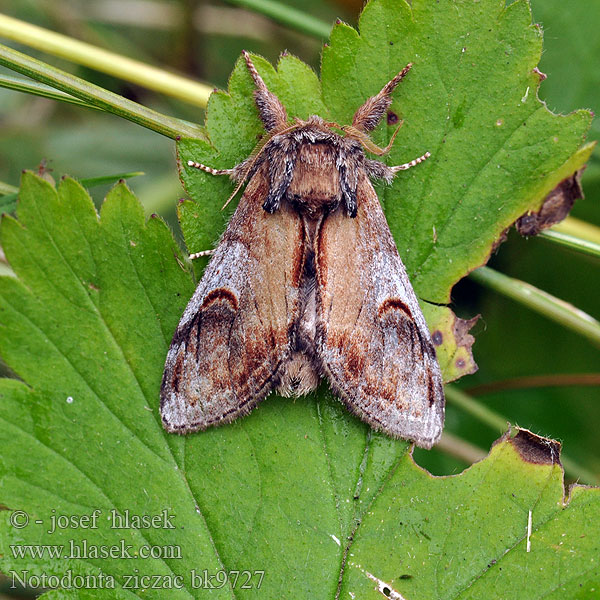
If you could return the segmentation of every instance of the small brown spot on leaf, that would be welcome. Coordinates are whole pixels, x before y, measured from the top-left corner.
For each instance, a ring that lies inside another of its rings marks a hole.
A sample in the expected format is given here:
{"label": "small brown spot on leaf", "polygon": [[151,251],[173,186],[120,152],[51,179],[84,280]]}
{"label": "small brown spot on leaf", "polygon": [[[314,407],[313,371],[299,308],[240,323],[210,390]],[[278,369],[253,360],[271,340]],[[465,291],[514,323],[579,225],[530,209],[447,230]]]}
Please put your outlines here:
{"label": "small brown spot on leaf", "polygon": [[460,358],[458,359],[457,359],[455,364],[458,369],[462,369],[465,367],[465,363],[464,359]]}
{"label": "small brown spot on leaf", "polygon": [[398,123],[399,119],[398,115],[394,112],[390,110],[387,113],[387,124],[390,125],[394,125]]}
{"label": "small brown spot on leaf", "polygon": [[441,331],[437,330],[433,332],[432,337],[432,341],[434,345],[438,346],[442,344],[443,342],[443,335]]}

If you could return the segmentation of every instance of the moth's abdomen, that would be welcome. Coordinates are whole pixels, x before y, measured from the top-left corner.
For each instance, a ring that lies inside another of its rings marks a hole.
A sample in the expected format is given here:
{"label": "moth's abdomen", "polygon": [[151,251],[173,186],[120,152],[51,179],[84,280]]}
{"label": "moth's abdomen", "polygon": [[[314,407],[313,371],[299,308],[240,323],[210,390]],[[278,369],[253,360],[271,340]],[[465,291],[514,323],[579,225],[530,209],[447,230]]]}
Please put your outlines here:
{"label": "moth's abdomen", "polygon": [[285,397],[303,396],[314,390],[318,385],[320,378],[319,369],[314,358],[301,352],[295,352],[290,358],[283,368],[277,388],[277,392]]}

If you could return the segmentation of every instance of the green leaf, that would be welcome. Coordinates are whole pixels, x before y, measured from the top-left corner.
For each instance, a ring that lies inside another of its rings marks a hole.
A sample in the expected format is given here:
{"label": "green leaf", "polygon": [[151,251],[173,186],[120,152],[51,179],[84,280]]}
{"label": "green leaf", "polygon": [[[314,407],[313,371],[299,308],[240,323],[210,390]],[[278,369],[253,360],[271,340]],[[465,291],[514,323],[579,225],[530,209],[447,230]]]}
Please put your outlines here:
{"label": "green leaf", "polygon": [[[423,472],[406,456],[388,481],[362,523],[351,550],[340,597],[381,598],[376,588],[390,598],[448,598],[473,599],[591,598],[600,581],[600,572],[597,561],[600,544],[595,532],[598,528],[597,515],[600,508],[600,490],[577,485],[571,488],[568,500],[564,500],[563,475],[558,458],[559,444],[520,429],[515,437],[505,436],[492,449],[488,457],[458,476],[435,478]],[[592,529],[584,533],[579,527],[586,521]],[[531,513],[531,532],[528,536],[528,520]],[[394,511],[394,518],[389,518],[390,509]]]}
{"label": "green leaf", "polygon": [[[193,290],[193,279],[166,225],[159,219],[144,220],[142,209],[123,183],[113,189],[98,216],[84,188],[67,178],[57,187],[28,173],[22,180],[16,219],[4,216],[1,229],[2,245],[17,278],[0,278],[0,355],[20,380],[0,380],[0,503],[11,510],[0,513],[0,569],[35,575],[104,577],[105,584],[48,595],[55,598],[236,598],[245,595],[279,598],[380,598],[377,586],[388,585],[406,598],[578,597],[600,584],[597,563],[599,510],[597,489],[574,487],[570,504],[563,506],[562,470],[544,449],[556,446],[523,433],[520,443],[508,438],[495,445],[490,456],[458,477],[436,479],[414,466],[406,443],[372,432],[326,392],[292,401],[270,396],[248,417],[228,426],[184,438],[164,433],[159,419],[158,398],[164,359],[174,328]],[[270,88],[300,117],[316,113],[340,122],[408,60],[392,66],[393,48],[419,47],[418,56],[442,59],[465,18],[473,33],[487,38],[486,22],[499,37],[507,17],[493,2],[432,4],[436,12],[423,18],[421,3],[413,3],[412,15],[402,3],[375,1],[367,6],[361,37],[338,25],[324,59],[324,92],[321,97],[316,76],[296,59],[283,56],[276,73],[265,61],[255,61]],[[552,180],[551,157],[539,164],[523,149],[511,175],[528,189],[499,187],[492,199],[483,193],[497,183],[497,173],[475,169],[471,188],[481,192],[482,227],[460,219],[437,233],[437,241],[468,235],[473,253],[462,242],[448,252],[454,263],[430,263],[439,281],[425,269],[415,271],[414,284],[425,299],[432,300],[468,270],[483,246],[489,250],[507,214],[540,201],[535,194]],[[380,190],[396,239],[404,226],[394,215],[396,196],[439,202],[419,190],[435,177],[448,203],[457,175],[446,164],[460,170],[480,154],[460,155],[468,145],[452,138],[452,127],[421,110],[439,94],[439,73],[435,91],[416,76],[420,65],[415,56],[415,67],[395,97],[406,123],[390,159],[395,163],[421,153],[440,131],[455,152],[402,176],[390,190]],[[193,158],[217,167],[231,166],[249,154],[262,132],[252,100],[250,77],[238,62],[227,93],[214,94],[209,104],[207,127],[213,147],[202,141],[181,140],[178,149],[180,163]],[[183,230],[190,250],[205,250],[215,243],[227,217],[219,210],[232,189],[229,182],[183,168],[181,175],[194,201],[179,204]],[[556,165],[572,165],[588,116],[555,117],[543,112],[527,123],[534,141],[537,128],[568,122],[571,127],[552,148],[563,152]],[[85,539],[89,548],[116,547],[117,558],[30,556],[25,545],[82,545]],[[411,270],[434,238],[425,214],[415,224],[415,243],[399,247]],[[249,589],[240,589],[245,578],[211,590],[198,578],[223,572],[249,570]],[[164,516],[162,526],[114,528],[109,519],[112,510],[121,516]],[[448,309],[432,310],[442,322],[447,365],[456,364],[459,348],[451,345],[452,319]],[[532,31],[520,8],[520,22],[503,32],[506,47],[524,45]],[[89,516],[100,510],[96,529],[84,528],[80,518],[51,533],[52,516]],[[451,110],[453,126],[469,131],[472,110],[466,100],[461,114]],[[474,104],[499,93],[490,82],[480,80]],[[18,527],[9,519],[19,510],[28,514],[28,526]],[[157,558],[140,557],[149,545],[171,554]],[[356,51],[357,79],[349,82],[342,75],[352,71],[351,51]],[[529,509],[532,513],[531,553],[525,547]],[[382,31],[401,34],[402,43],[390,46]],[[472,61],[495,46],[478,43]],[[378,143],[392,133],[383,127],[375,135]],[[537,188],[528,177],[532,164],[537,170]],[[461,216],[467,196],[452,206]],[[336,77],[341,83],[336,96],[330,94]],[[566,139],[574,147],[570,155],[561,144]],[[361,98],[347,106],[344,94]],[[449,73],[446,80],[457,84],[462,79]],[[409,127],[423,127],[418,139]],[[105,589],[110,575],[117,589]],[[445,168],[448,182],[434,171]],[[499,90],[510,96],[511,85]]]}
{"label": "green leaf", "polygon": [[[2,244],[18,279],[0,277],[0,354],[21,380],[0,379],[0,447],[0,502],[10,510],[0,513],[0,568],[11,577],[75,587],[71,594],[54,593],[55,598],[149,598],[188,597],[334,598],[341,581],[342,596],[378,597],[370,574],[397,590],[423,590],[404,597],[455,597],[455,592],[480,594],[483,585],[503,586],[514,594],[513,571],[526,569],[530,590],[594,585],[598,574],[589,568],[597,557],[598,489],[575,488],[572,503],[562,509],[562,471],[556,460],[549,466],[542,449],[555,447],[550,441],[529,442],[537,451],[535,464],[514,455],[515,441],[503,440],[488,458],[457,478],[434,478],[416,467],[407,451],[409,444],[370,431],[325,390],[317,397],[292,401],[272,396],[244,420],[186,438],[166,434],[158,414],[158,395],[163,363],[170,336],[193,287],[181,255],[164,223],[156,218],[145,223],[141,207],[122,183],[108,195],[98,219],[89,196],[75,180],[63,179],[57,189],[36,175],[24,174],[16,219],[4,217],[1,228]],[[538,569],[540,555],[523,553],[527,510],[534,513],[533,549],[544,554],[544,564],[556,564],[561,581]],[[238,583],[207,590],[206,574],[217,587],[224,572],[248,571]],[[157,526],[117,526],[142,515],[159,518]],[[53,518],[69,519],[64,526],[54,530]],[[150,546],[163,557],[143,558]],[[111,558],[88,555],[113,549]],[[60,549],[59,558],[49,556],[48,546]],[[31,556],[31,548],[45,548],[43,556]],[[23,511],[30,522],[22,528]],[[95,528],[88,527],[97,510]]]}
{"label": "green leaf", "polygon": [[7,213],[12,213],[16,207],[17,197],[17,193],[13,194],[7,194],[1,197],[0,198],[0,214]]}
{"label": "green leaf", "polygon": [[[353,112],[410,61],[415,66],[396,91],[390,111],[405,122],[386,161],[397,165],[429,151],[433,155],[426,163],[397,176],[392,187],[377,186],[389,224],[415,290],[425,302],[448,303],[453,284],[486,261],[508,227],[525,212],[539,208],[544,198],[561,181],[584,165],[594,147],[583,143],[591,121],[591,113],[582,109],[567,116],[553,115],[537,97],[540,75],[534,70],[541,56],[542,44],[540,28],[532,25],[529,4],[520,0],[506,7],[503,1],[491,0],[474,4],[463,0],[448,5],[419,0],[409,5],[401,0],[375,0],[367,4],[360,18],[360,33],[343,23],[333,27],[330,44],[323,51],[321,91],[313,73],[292,56],[282,55],[276,71],[261,58],[255,61],[269,88],[281,99],[292,117],[316,114],[343,124],[351,123]],[[192,159],[220,169],[233,166],[248,156],[263,132],[252,97],[253,84],[241,59],[230,77],[229,94],[217,92],[209,100],[206,128],[213,147],[199,140],[181,140],[177,146],[181,165]],[[232,191],[231,183],[186,166],[181,174],[184,185],[200,208],[187,203],[180,212],[182,228],[190,252],[211,248],[227,222],[219,208]],[[469,347],[450,334],[438,349],[447,381],[475,370]],[[448,313],[432,310],[427,311],[432,332],[448,328]],[[386,145],[396,125],[381,124],[372,137],[378,144]],[[458,370],[442,357],[457,352],[466,356]]]}

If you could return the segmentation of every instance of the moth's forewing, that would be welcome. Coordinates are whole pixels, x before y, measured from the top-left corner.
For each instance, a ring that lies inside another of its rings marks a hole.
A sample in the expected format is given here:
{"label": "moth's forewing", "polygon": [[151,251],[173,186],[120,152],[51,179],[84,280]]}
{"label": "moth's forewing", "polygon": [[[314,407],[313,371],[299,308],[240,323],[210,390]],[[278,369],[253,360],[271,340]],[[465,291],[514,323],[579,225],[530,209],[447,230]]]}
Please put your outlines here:
{"label": "moth's forewing", "polygon": [[279,367],[290,352],[290,332],[298,311],[299,295],[298,289],[304,261],[304,231],[300,216],[286,205],[271,216],[261,208],[269,188],[264,165],[252,178],[177,328],[167,356],[161,391],[161,415],[165,428],[171,432],[187,433],[232,420],[249,412],[274,387]]}
{"label": "moth's forewing", "polygon": [[362,171],[357,190],[358,214],[350,219],[340,208],[325,218],[315,243],[317,280],[317,350],[330,383],[347,407],[374,428],[392,436],[411,440],[421,447],[430,448],[441,436],[444,416],[444,399],[441,374],[427,327],[416,297],[399,256],[376,194],[366,174]]}

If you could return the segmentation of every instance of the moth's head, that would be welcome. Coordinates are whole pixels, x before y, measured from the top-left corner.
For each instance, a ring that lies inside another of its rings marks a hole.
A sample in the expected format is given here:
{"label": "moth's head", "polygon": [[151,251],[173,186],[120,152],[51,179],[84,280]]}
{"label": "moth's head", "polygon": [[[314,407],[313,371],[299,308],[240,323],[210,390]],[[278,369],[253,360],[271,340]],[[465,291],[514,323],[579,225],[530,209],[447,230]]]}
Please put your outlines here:
{"label": "moth's head", "polygon": [[254,98],[262,121],[270,137],[296,129],[300,127],[311,126],[321,129],[341,130],[346,137],[355,139],[361,143],[366,150],[378,155],[388,152],[401,125],[402,120],[394,133],[388,145],[384,148],[380,148],[370,139],[369,134],[376,127],[391,104],[391,94],[397,85],[412,67],[411,62],[399,73],[384,86],[378,94],[369,98],[354,114],[352,125],[340,126],[336,123],[328,122],[317,116],[310,117],[306,121],[296,118],[293,123],[289,123],[286,109],[274,93],[269,91],[261,77],[258,73],[247,51],[242,51],[250,74],[255,84]]}

